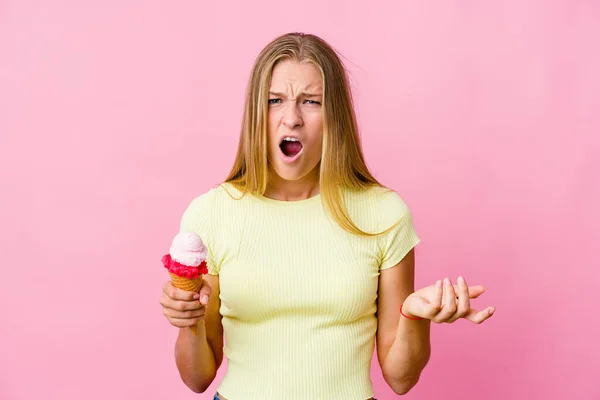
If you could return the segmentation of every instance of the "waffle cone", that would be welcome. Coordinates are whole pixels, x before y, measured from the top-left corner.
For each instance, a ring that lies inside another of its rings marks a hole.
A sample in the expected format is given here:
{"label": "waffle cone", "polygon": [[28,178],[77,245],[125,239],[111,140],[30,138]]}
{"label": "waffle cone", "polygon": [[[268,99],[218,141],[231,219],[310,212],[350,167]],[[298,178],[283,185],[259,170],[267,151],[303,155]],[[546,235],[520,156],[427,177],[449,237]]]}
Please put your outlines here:
{"label": "waffle cone", "polygon": [[[198,293],[202,285],[202,280],[203,282],[202,276],[197,277],[199,278],[190,279],[183,277],[178,276],[172,273],[169,273],[172,282],[175,287],[180,289]],[[190,328],[194,336],[198,335],[197,334],[197,326],[192,326]]]}

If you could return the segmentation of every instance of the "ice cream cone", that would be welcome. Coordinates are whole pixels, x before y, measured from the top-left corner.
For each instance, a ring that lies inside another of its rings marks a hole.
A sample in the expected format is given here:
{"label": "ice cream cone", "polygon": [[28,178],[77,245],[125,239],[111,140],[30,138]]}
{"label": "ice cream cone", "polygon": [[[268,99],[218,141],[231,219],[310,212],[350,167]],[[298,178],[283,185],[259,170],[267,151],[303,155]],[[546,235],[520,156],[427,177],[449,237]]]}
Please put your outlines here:
{"label": "ice cream cone", "polygon": [[[199,236],[193,232],[179,232],[173,240],[169,253],[162,257],[163,266],[168,269],[171,280],[174,287],[187,291],[198,293],[202,285],[202,275],[208,273],[206,260],[207,250]],[[195,337],[197,334],[197,325],[190,328]]]}
{"label": "ice cream cone", "polygon": [[[202,285],[202,275],[197,278],[190,279],[183,277],[181,277],[173,273],[169,272],[173,286],[180,289],[193,292],[198,292]],[[197,336],[197,326],[192,326],[190,328],[194,336]]]}

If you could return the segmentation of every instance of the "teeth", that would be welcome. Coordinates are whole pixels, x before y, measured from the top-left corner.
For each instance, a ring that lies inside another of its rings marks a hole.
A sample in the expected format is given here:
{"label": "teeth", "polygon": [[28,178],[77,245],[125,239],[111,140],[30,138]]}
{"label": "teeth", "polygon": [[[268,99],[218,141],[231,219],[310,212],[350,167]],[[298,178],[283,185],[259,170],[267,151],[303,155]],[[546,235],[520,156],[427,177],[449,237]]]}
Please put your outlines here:
{"label": "teeth", "polygon": [[286,137],[282,140],[286,141],[297,142],[298,140],[299,139],[288,137]]}

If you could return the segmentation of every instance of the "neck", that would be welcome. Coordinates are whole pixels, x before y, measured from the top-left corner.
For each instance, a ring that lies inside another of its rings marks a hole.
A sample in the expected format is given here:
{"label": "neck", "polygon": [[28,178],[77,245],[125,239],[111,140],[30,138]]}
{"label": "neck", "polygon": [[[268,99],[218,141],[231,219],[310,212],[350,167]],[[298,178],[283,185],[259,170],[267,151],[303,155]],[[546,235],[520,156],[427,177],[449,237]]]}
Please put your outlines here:
{"label": "neck", "polygon": [[295,201],[304,200],[315,196],[320,193],[319,176],[319,171],[317,167],[310,174],[300,179],[293,181],[284,180],[275,173],[272,170],[269,177],[269,182],[266,190],[264,196],[272,199],[284,201]]}

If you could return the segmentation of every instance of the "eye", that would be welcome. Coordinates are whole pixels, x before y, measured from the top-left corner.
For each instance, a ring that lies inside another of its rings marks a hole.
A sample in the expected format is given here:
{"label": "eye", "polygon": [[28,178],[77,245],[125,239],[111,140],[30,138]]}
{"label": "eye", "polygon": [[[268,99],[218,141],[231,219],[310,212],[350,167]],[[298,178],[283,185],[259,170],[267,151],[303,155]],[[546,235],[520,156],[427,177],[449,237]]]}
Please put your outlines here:
{"label": "eye", "polygon": [[305,100],[305,103],[310,104],[317,105],[321,105],[321,103],[315,100]]}
{"label": "eye", "polygon": [[271,104],[277,104],[281,102],[281,99],[275,98],[273,99],[269,99],[268,103]]}

